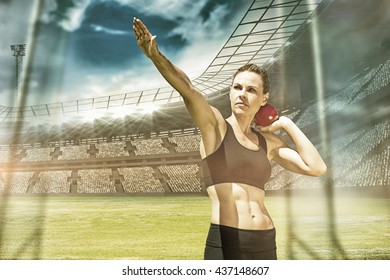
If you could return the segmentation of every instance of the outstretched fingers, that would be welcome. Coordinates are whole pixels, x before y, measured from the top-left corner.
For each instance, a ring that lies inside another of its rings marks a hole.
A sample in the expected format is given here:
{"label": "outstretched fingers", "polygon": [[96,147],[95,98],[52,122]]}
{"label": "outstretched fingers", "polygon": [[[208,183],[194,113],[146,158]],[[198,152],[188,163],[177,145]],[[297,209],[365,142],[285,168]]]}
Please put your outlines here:
{"label": "outstretched fingers", "polygon": [[134,17],[133,24],[133,30],[137,40],[139,40],[141,38],[142,34],[138,24],[137,23],[136,17],[135,19]]}
{"label": "outstretched fingers", "polygon": [[146,56],[150,58],[154,55],[158,54],[158,49],[157,44],[155,39],[156,37],[157,36],[153,36],[142,22],[142,21],[134,17],[133,20],[133,28],[136,39],[139,46]]}
{"label": "outstretched fingers", "polygon": [[149,40],[151,36],[152,38],[151,34],[144,24],[143,25],[142,21],[134,17],[134,28],[137,38],[137,39],[141,37],[147,37]]}

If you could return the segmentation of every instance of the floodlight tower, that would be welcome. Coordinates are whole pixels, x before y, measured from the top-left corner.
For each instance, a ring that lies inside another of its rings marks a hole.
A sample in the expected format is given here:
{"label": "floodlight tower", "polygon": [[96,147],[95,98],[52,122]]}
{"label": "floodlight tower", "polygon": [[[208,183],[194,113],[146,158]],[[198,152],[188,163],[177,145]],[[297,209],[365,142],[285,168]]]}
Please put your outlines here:
{"label": "floodlight tower", "polygon": [[12,51],[13,51],[13,56],[15,56],[16,64],[16,99],[19,104],[19,99],[22,87],[22,77],[23,63],[22,65],[23,60],[23,56],[25,56],[25,48],[26,44],[15,44],[17,45],[12,45],[10,46]]}

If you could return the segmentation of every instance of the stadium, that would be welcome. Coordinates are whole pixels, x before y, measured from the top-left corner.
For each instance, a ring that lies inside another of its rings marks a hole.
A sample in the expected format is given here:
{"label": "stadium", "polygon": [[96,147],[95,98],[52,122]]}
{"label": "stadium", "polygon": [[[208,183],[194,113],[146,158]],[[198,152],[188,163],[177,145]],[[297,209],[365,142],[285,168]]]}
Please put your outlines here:
{"label": "stadium", "polygon": [[[201,136],[191,119],[179,94],[167,85],[150,89],[146,82],[143,90],[75,100],[27,105],[25,99],[29,74],[24,73],[18,104],[14,106],[0,105],[0,259],[202,259],[209,218],[209,203],[201,176],[199,146]],[[203,92],[208,101],[226,116],[230,115],[229,90],[232,76],[237,68],[248,63],[260,64],[269,71],[271,87],[271,103],[298,125],[316,146],[328,165],[328,173],[321,177],[310,177],[294,174],[273,163],[271,178],[266,185],[267,203],[278,230],[278,258],[283,259],[390,259],[389,231],[390,143],[390,38],[388,34],[389,13],[384,0],[374,7],[369,1],[317,1],[300,0],[286,1],[256,0],[251,2],[234,30],[202,74],[191,81]],[[349,49],[345,40],[353,40],[354,36],[368,43]],[[18,64],[21,53],[14,55]]]}

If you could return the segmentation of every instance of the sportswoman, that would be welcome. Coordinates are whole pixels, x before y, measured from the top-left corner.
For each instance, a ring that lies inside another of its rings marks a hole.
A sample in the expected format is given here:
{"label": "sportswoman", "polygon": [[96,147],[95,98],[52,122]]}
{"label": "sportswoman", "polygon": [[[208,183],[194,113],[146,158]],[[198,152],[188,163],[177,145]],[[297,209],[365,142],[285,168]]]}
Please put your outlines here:
{"label": "sportswoman", "polygon": [[[267,103],[269,96],[268,78],[266,71],[253,64],[243,66],[234,74],[230,95],[232,114],[225,120],[217,109],[209,105],[201,92],[193,86],[186,74],[172,63],[159,51],[155,38],[138,18],[134,18],[133,27],[137,42],[141,49],[171,86],[176,89],[183,98],[186,107],[193,120],[201,132],[202,138],[200,145],[200,150],[204,180],[212,205],[210,230],[207,238],[204,259],[276,259],[275,228],[272,220],[264,205],[265,192],[264,185],[270,177],[271,169],[269,161],[273,160],[288,170],[306,175],[319,176],[326,172],[326,166],[319,153],[310,141],[303,133],[289,118],[282,116],[272,124],[266,127],[251,128],[252,121],[259,108]],[[279,130],[286,132],[296,146],[295,151],[273,133]]]}

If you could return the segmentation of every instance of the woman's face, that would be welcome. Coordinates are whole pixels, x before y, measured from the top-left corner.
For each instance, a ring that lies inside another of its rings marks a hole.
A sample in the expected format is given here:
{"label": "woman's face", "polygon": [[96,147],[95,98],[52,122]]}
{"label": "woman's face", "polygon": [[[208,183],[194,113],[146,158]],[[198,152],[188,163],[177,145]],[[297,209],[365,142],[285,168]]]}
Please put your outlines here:
{"label": "woman's face", "polygon": [[269,93],[263,93],[263,83],[262,79],[260,75],[256,73],[248,71],[244,71],[236,75],[231,88],[230,92],[230,96],[232,111],[237,114],[245,114],[254,116],[261,106],[266,104],[265,98],[268,98]]}

